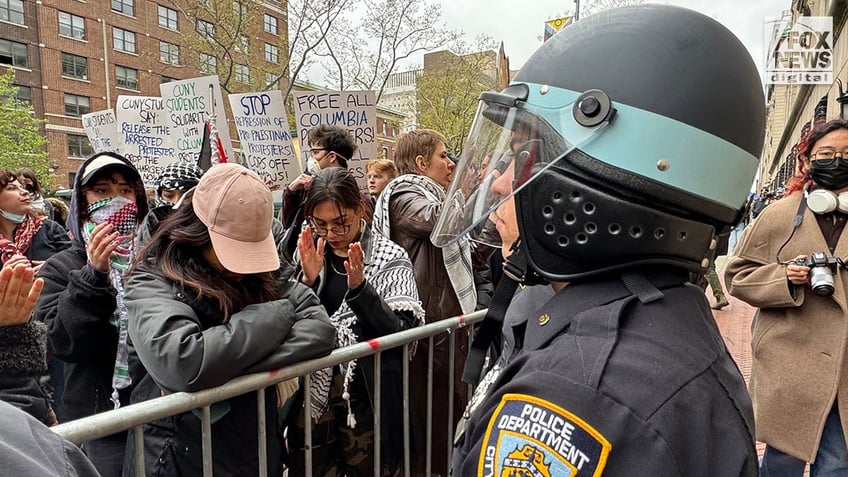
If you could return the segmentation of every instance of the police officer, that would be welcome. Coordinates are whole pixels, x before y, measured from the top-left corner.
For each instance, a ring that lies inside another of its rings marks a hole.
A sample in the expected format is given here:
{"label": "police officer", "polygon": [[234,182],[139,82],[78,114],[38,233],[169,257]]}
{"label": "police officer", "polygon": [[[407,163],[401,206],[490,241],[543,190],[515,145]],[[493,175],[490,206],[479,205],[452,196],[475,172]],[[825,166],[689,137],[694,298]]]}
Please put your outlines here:
{"label": "police officer", "polygon": [[[545,280],[558,292],[522,322],[511,322],[512,350],[480,381],[455,438],[451,475],[646,476],[716,476],[757,475],[751,403],[741,374],[726,349],[702,290],[688,283],[689,272],[703,273],[715,244],[715,236],[740,219],[763,145],[765,112],[762,88],[754,63],[743,46],[726,28],[702,14],[672,6],[641,5],[605,11],[568,27],[541,46],[504,91],[484,93],[440,221],[431,238],[437,245],[450,243],[487,219],[493,221],[501,236],[506,257],[505,276],[527,283]],[[481,150],[505,152],[475,193],[466,192],[459,181],[466,167],[479,167]],[[480,351],[480,340],[496,316],[485,319],[473,349]]]}

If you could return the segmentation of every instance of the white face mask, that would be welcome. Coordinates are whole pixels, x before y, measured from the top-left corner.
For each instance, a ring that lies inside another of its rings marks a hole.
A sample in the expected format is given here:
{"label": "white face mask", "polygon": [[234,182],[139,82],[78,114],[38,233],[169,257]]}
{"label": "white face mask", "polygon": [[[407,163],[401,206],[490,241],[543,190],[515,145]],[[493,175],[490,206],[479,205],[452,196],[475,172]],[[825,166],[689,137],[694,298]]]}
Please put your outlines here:
{"label": "white face mask", "polygon": [[310,156],[307,160],[307,172],[311,175],[315,176],[314,175],[318,174],[321,170],[320,166],[316,160],[314,158]]}
{"label": "white face mask", "polygon": [[26,214],[20,215],[14,214],[0,209],[0,216],[16,224],[21,224],[26,218]]}

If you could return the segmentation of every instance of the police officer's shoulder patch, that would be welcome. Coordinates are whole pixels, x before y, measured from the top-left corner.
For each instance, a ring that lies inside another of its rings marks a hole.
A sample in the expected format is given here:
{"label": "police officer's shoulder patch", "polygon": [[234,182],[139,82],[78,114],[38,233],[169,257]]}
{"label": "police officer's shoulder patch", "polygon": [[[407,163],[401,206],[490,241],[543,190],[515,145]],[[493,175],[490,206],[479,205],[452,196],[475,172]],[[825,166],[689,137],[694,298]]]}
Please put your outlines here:
{"label": "police officer's shoulder patch", "polygon": [[518,394],[505,394],[489,421],[484,439],[479,462],[478,475],[496,477],[518,475],[541,477],[600,476],[605,466],[611,445],[608,440],[595,429],[574,414],[554,404],[530,395]]}

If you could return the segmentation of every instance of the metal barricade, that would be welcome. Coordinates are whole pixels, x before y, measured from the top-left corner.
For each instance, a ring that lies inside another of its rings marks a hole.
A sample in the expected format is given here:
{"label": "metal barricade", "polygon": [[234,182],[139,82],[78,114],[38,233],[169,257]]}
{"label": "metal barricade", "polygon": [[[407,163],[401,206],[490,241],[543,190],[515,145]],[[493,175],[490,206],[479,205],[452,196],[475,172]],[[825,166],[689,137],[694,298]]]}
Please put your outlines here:
{"label": "metal barricade", "polygon": [[[223,385],[193,393],[180,392],[61,424],[50,428],[56,433],[77,444],[132,429],[136,442],[135,449],[136,475],[145,475],[144,462],[143,425],[201,408],[203,477],[213,477],[211,404],[252,392],[257,392],[258,444],[257,452],[260,477],[267,477],[266,419],[265,412],[265,388],[286,380],[299,377],[304,377],[305,441],[306,476],[311,477],[313,468],[312,453],[312,421],[309,417],[311,408],[310,373],[366,356],[375,355],[374,452],[374,476],[380,477],[382,473],[380,428],[382,424],[380,401],[382,401],[379,370],[383,351],[403,346],[403,437],[404,449],[403,476],[411,476],[410,430],[409,369],[411,344],[419,340],[428,340],[428,362],[426,418],[425,475],[431,474],[431,456],[433,381],[433,337],[443,333],[450,333],[449,385],[448,431],[453,433],[453,404],[455,346],[456,330],[471,330],[467,326],[483,319],[486,309],[466,315],[454,317],[335,350],[329,356],[297,363],[281,369],[238,377]],[[448,438],[448,459],[450,455],[452,438]],[[462,337],[470,339],[470,333]]]}

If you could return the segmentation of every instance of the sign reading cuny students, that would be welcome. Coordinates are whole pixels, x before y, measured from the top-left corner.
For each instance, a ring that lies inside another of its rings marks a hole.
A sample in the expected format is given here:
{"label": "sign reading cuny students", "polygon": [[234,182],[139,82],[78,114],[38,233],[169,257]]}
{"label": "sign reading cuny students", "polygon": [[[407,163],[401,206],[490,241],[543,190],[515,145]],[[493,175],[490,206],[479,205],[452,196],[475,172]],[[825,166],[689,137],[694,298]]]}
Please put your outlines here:
{"label": "sign reading cuny students", "polygon": [[365,162],[377,157],[375,91],[321,91],[317,92],[293,92],[297,131],[304,151],[310,146],[306,143],[309,129],[324,124],[340,126],[348,130],[353,137],[357,148],[353,158],[348,158],[348,166],[362,187],[364,187],[365,175]]}
{"label": "sign reading cuny students", "polygon": [[293,146],[281,91],[274,90],[263,92],[228,95],[242,150],[247,167],[256,172],[273,189],[277,188],[282,189],[302,171]]}
{"label": "sign reading cuny students", "polygon": [[184,162],[195,164],[202,146],[205,123],[211,115],[215,115],[217,131],[228,159],[235,161],[218,76],[214,75],[160,84],[160,90],[166,114],[166,124],[170,127],[176,152],[176,158]]}
{"label": "sign reading cuny students", "polygon": [[82,115],[82,123],[92,147],[95,152],[109,152],[120,153],[121,142],[117,125],[117,120],[113,109],[93,112]]}
{"label": "sign reading cuny students", "polygon": [[120,95],[117,100],[116,107],[116,121],[121,153],[134,164],[140,173],[145,184],[155,184],[161,174],[163,167],[176,159],[176,151],[171,139],[172,128],[166,123],[166,114],[162,98],[156,97]]}

